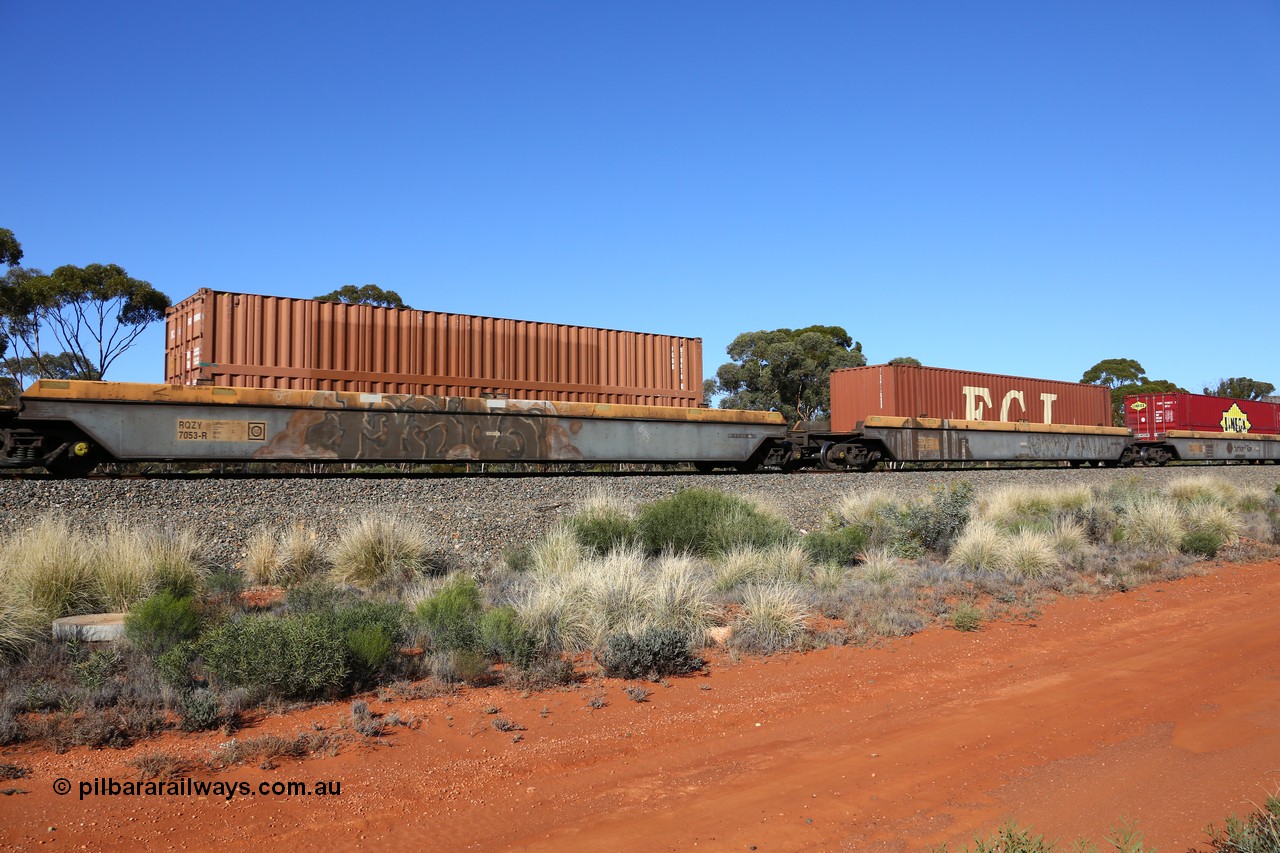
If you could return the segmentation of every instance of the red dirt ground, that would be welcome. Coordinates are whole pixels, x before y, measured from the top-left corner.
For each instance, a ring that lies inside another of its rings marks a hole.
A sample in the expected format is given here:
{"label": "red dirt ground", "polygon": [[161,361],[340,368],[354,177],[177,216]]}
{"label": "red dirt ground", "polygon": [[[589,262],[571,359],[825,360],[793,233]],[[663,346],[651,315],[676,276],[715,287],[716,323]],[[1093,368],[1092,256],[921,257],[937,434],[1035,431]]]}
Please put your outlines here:
{"label": "red dirt ground", "polygon": [[[1033,622],[993,624],[974,634],[936,629],[874,649],[848,647],[710,667],[706,673],[657,686],[644,704],[626,698],[623,681],[603,681],[524,696],[508,690],[466,690],[450,698],[384,702],[368,697],[372,711],[416,719],[416,728],[395,727],[382,741],[263,769],[251,765],[195,778],[218,781],[338,781],[340,796],[78,797],[79,784],[99,777],[138,780],[127,759],[158,750],[204,760],[225,737],[172,734],[123,752],[76,750],[60,756],[26,747],[7,749],[0,760],[29,766],[32,775],[0,785],[24,791],[0,798],[0,845],[10,849],[225,849],[272,844],[315,849],[520,850],[908,851],[969,842],[1011,817],[1065,843],[1085,835],[1098,842],[1122,817],[1136,822],[1149,845],[1178,852],[1203,841],[1205,824],[1250,811],[1280,780],[1280,562],[1213,569],[1210,574],[1101,598],[1060,600]],[[267,718],[236,737],[340,727],[351,706],[345,702]],[[521,739],[493,728],[496,715],[522,724]],[[73,783],[70,795],[52,792],[58,777]],[[593,710],[588,701],[602,691],[608,704]]]}

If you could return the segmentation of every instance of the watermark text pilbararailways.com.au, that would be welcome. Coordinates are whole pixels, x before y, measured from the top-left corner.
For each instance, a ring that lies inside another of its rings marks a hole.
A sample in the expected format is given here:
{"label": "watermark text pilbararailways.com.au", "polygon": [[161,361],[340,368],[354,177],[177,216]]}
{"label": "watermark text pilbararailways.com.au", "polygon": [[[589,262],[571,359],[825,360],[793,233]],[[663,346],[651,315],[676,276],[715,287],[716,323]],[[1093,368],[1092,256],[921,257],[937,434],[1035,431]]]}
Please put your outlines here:
{"label": "watermark text pilbararailways.com.au", "polygon": [[269,797],[341,796],[341,780],[294,781],[214,781],[194,779],[189,777],[165,780],[118,780],[111,777],[96,777],[74,783],[65,778],[56,779],[53,784],[53,791],[61,796],[76,792],[80,800],[92,797],[179,797],[200,798],[219,797],[229,801],[236,798]]}

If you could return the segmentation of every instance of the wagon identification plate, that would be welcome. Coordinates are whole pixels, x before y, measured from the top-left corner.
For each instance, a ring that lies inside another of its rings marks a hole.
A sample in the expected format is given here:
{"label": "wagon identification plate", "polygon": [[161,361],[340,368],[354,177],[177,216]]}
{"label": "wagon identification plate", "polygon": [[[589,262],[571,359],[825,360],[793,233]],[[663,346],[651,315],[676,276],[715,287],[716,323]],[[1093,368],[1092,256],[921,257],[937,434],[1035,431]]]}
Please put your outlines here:
{"label": "wagon identification plate", "polygon": [[181,441],[250,442],[266,440],[266,423],[234,420],[201,420],[179,419],[177,423],[176,440]]}

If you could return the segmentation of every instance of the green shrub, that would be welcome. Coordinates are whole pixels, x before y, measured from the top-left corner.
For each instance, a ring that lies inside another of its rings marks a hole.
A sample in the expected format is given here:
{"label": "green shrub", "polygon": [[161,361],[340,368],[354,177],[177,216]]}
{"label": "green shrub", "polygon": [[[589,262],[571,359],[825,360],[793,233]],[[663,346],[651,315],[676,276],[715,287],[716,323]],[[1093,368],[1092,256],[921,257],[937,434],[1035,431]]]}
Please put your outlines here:
{"label": "green shrub", "polygon": [[205,599],[218,601],[228,604],[233,603],[237,597],[245,589],[244,578],[239,572],[223,569],[212,572],[206,576],[204,586]]}
{"label": "green shrub", "polygon": [[692,651],[689,635],[679,630],[666,628],[648,628],[637,634],[622,633],[610,636],[607,640],[602,662],[608,676],[622,678],[657,678],[688,673],[701,668],[704,662]]}
{"label": "green shrub", "polygon": [[228,622],[202,638],[197,647],[211,672],[231,685],[262,689],[284,698],[313,696],[341,685],[348,676],[347,649],[344,637],[337,633],[333,620],[323,613],[279,617],[251,615]]}
{"label": "green shrub", "polygon": [[793,539],[796,535],[786,521],[760,509],[746,500],[706,489],[685,489],[673,496],[642,506],[635,524],[646,552],[653,556],[665,551],[702,555],[713,555],[727,552],[737,546],[751,546],[764,548]]}
{"label": "green shrub", "polygon": [[1225,544],[1223,538],[1216,532],[1205,530],[1198,530],[1185,533],[1178,548],[1184,553],[1209,558],[1217,554]]}
{"label": "green shrub", "polygon": [[975,839],[974,848],[963,847],[961,853],[1053,853],[1055,845],[1052,841],[1046,841],[1042,835],[1033,835],[1029,829],[1023,829],[1011,821],[993,833],[987,840]]}
{"label": "green shrub", "polygon": [[113,648],[94,649],[82,659],[74,661],[71,665],[72,672],[77,682],[86,690],[93,691],[101,689],[121,667],[122,660],[118,652]]}
{"label": "green shrub", "polygon": [[969,632],[977,630],[981,627],[984,616],[982,611],[970,603],[962,602],[954,607],[951,616],[953,627],[962,632]]}
{"label": "green shrub", "polygon": [[331,621],[332,629],[343,641],[347,654],[347,667],[354,685],[361,686],[374,682],[385,670],[395,651],[406,639],[405,625],[407,614],[405,606],[401,602],[341,601],[331,607],[315,611]]}
{"label": "green shrub", "polygon": [[358,685],[372,683],[381,674],[394,652],[394,640],[385,625],[367,624],[348,630],[345,634],[346,649],[348,654],[348,664],[352,679]]}
{"label": "green shrub", "polygon": [[153,667],[162,682],[180,693],[188,692],[193,686],[191,667],[195,657],[195,645],[190,642],[180,642],[156,655],[153,660]]}
{"label": "green shrub", "polygon": [[324,578],[314,578],[287,589],[285,596],[286,609],[293,613],[306,613],[331,611],[341,606],[351,604],[359,600],[359,594],[352,590],[340,588]]}
{"label": "green shrub", "polygon": [[131,642],[153,657],[182,642],[194,640],[199,632],[199,612],[193,597],[176,595],[172,590],[166,589],[156,593],[135,607],[125,618],[125,634]]}
{"label": "green shrub", "polygon": [[495,679],[490,667],[490,662],[484,654],[471,650],[456,650],[437,653],[432,659],[432,672],[435,677],[447,683],[460,681],[469,684],[479,686],[493,683]]}
{"label": "green shrub", "polygon": [[802,544],[813,561],[819,563],[832,563],[840,565],[853,565],[858,561],[859,555],[866,550],[869,536],[865,529],[858,527],[843,527],[836,530],[811,532],[803,537]]}
{"label": "green shrub", "polygon": [[505,606],[491,609],[483,614],[478,623],[479,638],[481,646],[486,653],[524,669],[532,665],[538,656],[538,643],[536,637],[521,624],[514,608]]}
{"label": "green shrub", "polygon": [[1262,807],[1243,819],[1233,816],[1226,819],[1224,828],[1219,830],[1212,824],[1205,830],[1209,837],[1212,853],[1273,853],[1280,850],[1280,796],[1271,793],[1266,799]]}
{"label": "green shrub", "polygon": [[513,572],[524,572],[533,567],[532,546],[527,543],[521,546],[508,548],[503,552],[503,564]]}
{"label": "green shrub", "polygon": [[475,581],[468,576],[459,574],[452,579],[435,594],[419,603],[416,611],[418,620],[426,632],[432,647],[436,651],[478,651],[480,643],[479,621],[482,611],[480,591]]}
{"label": "green shrub", "polygon": [[219,728],[225,721],[218,695],[211,690],[198,690],[188,694],[182,699],[179,710],[181,719],[180,727],[183,731],[190,732]]}
{"label": "green shrub", "polygon": [[316,611],[329,614],[333,620],[335,629],[341,635],[362,627],[375,626],[382,630],[394,644],[400,644],[406,639],[406,629],[405,625],[408,614],[406,607],[399,601],[380,602],[366,601],[348,602],[344,601],[329,609]]}
{"label": "green shrub", "polygon": [[902,511],[901,520],[902,539],[927,551],[941,552],[947,550],[952,542],[969,521],[974,488],[967,480],[932,488],[927,499],[909,503]]}
{"label": "green shrub", "polygon": [[607,506],[593,506],[569,519],[568,525],[574,536],[587,552],[596,556],[602,556],[614,549],[631,547],[637,544],[640,538],[636,525],[629,516],[618,508]]}

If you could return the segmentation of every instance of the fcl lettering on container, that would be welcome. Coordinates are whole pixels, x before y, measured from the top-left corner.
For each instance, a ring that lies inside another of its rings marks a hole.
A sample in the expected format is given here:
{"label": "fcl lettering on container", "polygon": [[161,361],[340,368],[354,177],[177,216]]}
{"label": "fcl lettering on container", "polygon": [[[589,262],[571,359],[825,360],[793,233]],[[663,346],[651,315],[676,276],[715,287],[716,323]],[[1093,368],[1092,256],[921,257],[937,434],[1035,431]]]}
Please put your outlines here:
{"label": "fcl lettering on container", "polygon": [[923,366],[887,364],[838,370],[831,373],[831,429],[836,432],[853,430],[871,416],[1092,426],[1110,426],[1110,390],[1102,386]]}

